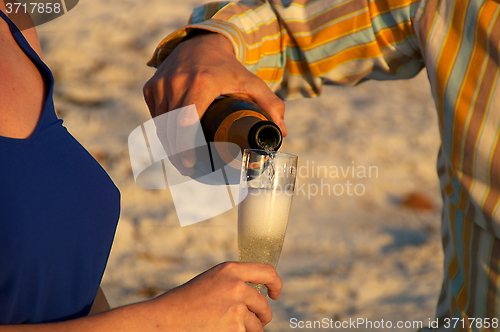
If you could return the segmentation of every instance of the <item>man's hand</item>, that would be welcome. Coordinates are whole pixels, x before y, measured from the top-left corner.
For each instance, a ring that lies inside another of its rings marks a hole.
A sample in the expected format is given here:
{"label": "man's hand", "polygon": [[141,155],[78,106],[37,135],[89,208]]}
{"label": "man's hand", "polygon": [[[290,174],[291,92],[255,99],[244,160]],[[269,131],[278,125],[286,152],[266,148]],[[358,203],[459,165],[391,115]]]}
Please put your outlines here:
{"label": "man's hand", "polygon": [[271,321],[272,313],[266,297],[253,288],[246,284],[246,282],[265,284],[268,288],[269,297],[273,299],[279,299],[283,282],[271,265],[252,263],[239,263],[231,262],[218,265],[196,277],[187,283],[153,300],[149,301],[154,311],[163,317],[157,321],[163,321],[165,329],[169,331],[240,332],[252,332],[263,331],[263,327]]}
{"label": "man's hand", "polygon": [[[283,121],[285,107],[283,101],[270,90],[263,80],[251,73],[236,59],[230,42],[222,35],[214,33],[208,33],[195,36],[179,44],[158,68],[155,74],[144,86],[144,96],[153,118],[164,113],[186,106],[194,104],[200,120],[209,105],[218,97],[222,95],[241,95],[254,100],[268,113],[286,137],[286,129]],[[170,157],[186,150],[186,146],[194,146],[194,139],[192,131],[182,129],[191,126],[193,122],[192,116],[181,114],[174,123],[168,125],[169,130],[167,152]],[[196,161],[193,154],[181,154],[182,160],[172,160],[175,166],[180,170],[192,167]]]}

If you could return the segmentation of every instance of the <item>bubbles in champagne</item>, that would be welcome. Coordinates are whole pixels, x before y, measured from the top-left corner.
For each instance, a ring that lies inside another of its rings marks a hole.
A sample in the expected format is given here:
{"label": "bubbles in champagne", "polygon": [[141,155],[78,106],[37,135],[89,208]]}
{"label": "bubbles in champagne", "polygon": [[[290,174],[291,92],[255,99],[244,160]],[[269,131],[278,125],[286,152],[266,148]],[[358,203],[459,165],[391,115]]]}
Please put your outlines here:
{"label": "bubbles in champagne", "polygon": [[247,197],[239,204],[239,219],[238,240],[240,261],[266,263],[276,266],[281,250],[289,216],[289,212],[292,199],[292,195],[284,191],[277,192],[267,189],[253,188],[249,188]]}
{"label": "bubbles in champagne", "polygon": [[285,232],[288,220],[290,207],[292,198],[292,195],[283,191],[279,192],[274,192],[268,189],[252,188],[248,188],[248,192],[247,196],[239,205],[239,219],[243,228],[239,230],[248,235],[257,236],[275,237]]}

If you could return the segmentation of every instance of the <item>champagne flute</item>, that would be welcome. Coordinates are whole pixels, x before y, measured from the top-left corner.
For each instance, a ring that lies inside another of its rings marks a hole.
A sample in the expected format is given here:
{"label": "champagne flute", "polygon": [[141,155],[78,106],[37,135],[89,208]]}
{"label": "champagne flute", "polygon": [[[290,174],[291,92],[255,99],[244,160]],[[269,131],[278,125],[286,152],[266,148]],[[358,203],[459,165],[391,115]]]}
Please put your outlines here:
{"label": "champagne flute", "polygon": [[[269,264],[276,268],[282,248],[287,226],[295,185],[298,157],[294,155],[273,151],[246,149],[243,155],[240,184],[240,197],[246,196],[238,206],[238,246],[240,262],[253,262]],[[262,294],[267,295],[267,288],[263,285],[249,284]]]}

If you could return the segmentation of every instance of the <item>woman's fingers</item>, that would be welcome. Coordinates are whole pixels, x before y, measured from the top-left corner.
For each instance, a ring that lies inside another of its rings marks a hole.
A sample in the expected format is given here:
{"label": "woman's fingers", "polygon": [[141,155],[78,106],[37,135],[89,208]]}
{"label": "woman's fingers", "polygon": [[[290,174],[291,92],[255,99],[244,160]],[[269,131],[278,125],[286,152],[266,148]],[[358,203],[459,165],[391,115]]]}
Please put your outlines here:
{"label": "woman's fingers", "polygon": [[248,310],[255,314],[261,323],[261,326],[264,326],[270,322],[272,318],[272,312],[266,297],[253,288],[249,286],[253,294],[249,294],[245,302],[248,308]]}
{"label": "woman's fingers", "polygon": [[282,280],[277,273],[274,267],[268,264],[250,263],[239,263],[238,271],[238,275],[243,281],[258,284],[265,284],[268,289],[268,295],[273,299],[278,299],[281,294],[281,290],[283,285]]}
{"label": "woman's fingers", "polygon": [[256,315],[251,312],[247,312],[244,323],[246,332],[263,332],[263,326],[261,322],[256,316]]}

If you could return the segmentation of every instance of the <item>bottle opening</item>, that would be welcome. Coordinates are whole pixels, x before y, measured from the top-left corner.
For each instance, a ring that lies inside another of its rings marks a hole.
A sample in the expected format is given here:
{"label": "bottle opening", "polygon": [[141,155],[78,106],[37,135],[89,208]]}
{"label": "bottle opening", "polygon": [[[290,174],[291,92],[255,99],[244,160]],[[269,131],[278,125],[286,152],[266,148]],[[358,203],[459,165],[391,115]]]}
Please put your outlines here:
{"label": "bottle opening", "polygon": [[267,150],[271,150],[275,151],[278,150],[282,143],[282,134],[278,126],[271,122],[267,121],[263,121],[254,125],[252,129],[249,134],[249,141],[253,148]]}

